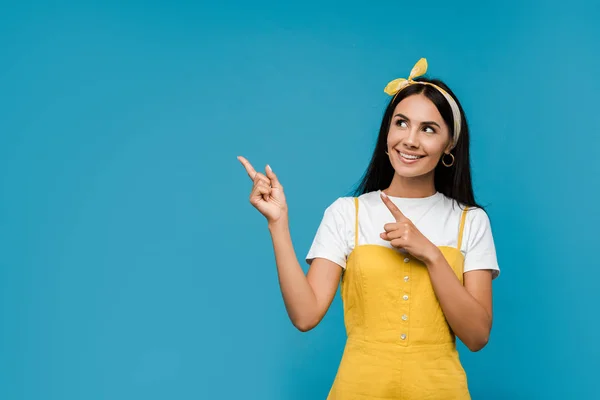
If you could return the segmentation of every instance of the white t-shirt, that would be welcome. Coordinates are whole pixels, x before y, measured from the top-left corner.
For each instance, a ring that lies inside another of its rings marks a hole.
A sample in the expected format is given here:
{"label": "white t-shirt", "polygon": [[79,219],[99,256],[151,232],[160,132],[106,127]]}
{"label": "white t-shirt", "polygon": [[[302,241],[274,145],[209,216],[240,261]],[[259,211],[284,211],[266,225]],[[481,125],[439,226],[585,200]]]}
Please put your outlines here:
{"label": "white t-shirt", "polygon": [[[427,198],[407,198],[389,197],[406,217],[410,219],[417,229],[436,246],[457,247],[461,217],[464,207],[460,207],[457,202],[439,192]],[[345,268],[347,258],[353,249],[355,240],[355,219],[356,211],[353,197],[340,197],[327,208],[305,260],[310,264],[314,258],[325,258]],[[469,208],[465,222],[461,251],[465,257],[464,272],[483,269],[493,270],[493,279],[500,273],[489,217],[484,210],[477,208]],[[384,232],[383,225],[396,221],[380,196],[380,191],[375,191],[359,196],[358,235],[358,245],[373,244],[392,248],[391,243],[380,238],[380,233]]]}

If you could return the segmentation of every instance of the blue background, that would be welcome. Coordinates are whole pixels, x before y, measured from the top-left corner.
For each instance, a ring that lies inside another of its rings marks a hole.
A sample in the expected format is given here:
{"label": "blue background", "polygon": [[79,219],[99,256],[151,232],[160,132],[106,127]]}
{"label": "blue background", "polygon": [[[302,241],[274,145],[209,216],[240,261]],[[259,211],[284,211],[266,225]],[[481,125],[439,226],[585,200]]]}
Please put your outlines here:
{"label": "blue background", "polygon": [[478,354],[459,347],[474,399],[598,399],[596,375],[600,365],[598,334],[598,194],[599,156],[598,95],[600,90],[599,5],[592,1],[490,3],[445,1],[356,3],[300,2],[197,3],[171,2],[3,2],[0,18],[0,399],[325,399],[343,351],[345,335],[339,296],[320,325],[308,334],[296,331],[288,320],[281,298],[266,222],[247,202],[251,184],[235,156],[244,155],[260,169],[269,162],[286,188],[295,248],[300,259],[305,255],[326,206],[352,189],[366,167],[387,100],[382,88],[391,79],[406,76],[419,57],[428,57],[430,75],[444,79],[461,99],[471,126],[475,192],[491,216],[502,274],[495,282],[495,322],[490,344]]}

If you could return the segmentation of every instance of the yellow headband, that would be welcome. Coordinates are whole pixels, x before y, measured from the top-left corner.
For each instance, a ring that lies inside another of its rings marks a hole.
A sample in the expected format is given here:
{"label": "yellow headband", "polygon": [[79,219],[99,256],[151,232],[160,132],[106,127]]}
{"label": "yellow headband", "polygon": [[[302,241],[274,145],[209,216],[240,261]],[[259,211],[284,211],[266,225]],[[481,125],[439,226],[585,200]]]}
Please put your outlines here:
{"label": "yellow headband", "polygon": [[445,90],[434,84],[427,82],[414,81],[413,79],[423,75],[426,73],[428,65],[425,58],[421,58],[415,65],[411,71],[408,79],[400,78],[392,81],[388,83],[384,90],[389,95],[394,97],[405,88],[413,84],[420,84],[432,86],[438,90],[447,100],[452,110],[454,122],[454,126],[453,147],[456,146],[460,135],[461,121],[461,117],[460,110],[455,100]]}

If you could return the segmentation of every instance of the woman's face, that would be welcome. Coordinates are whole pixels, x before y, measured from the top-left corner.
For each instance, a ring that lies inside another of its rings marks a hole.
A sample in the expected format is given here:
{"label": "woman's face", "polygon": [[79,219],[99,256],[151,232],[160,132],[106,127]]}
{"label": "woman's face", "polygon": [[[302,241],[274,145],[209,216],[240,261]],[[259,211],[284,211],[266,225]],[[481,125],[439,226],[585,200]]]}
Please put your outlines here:
{"label": "woman's face", "polygon": [[449,152],[451,148],[449,130],[437,108],[424,94],[416,94],[403,99],[395,108],[392,118],[387,138],[387,150],[393,167],[397,175],[409,178],[432,174],[444,152]]}

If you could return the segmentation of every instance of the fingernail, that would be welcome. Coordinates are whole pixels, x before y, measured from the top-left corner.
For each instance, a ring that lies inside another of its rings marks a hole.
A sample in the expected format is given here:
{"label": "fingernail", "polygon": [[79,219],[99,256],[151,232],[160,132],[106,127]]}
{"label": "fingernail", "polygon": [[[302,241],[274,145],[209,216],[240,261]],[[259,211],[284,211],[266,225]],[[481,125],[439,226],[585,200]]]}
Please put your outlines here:
{"label": "fingernail", "polygon": [[388,197],[382,190],[381,195],[386,198]]}
{"label": "fingernail", "polygon": [[272,171],[271,167],[269,167],[271,166],[267,164],[267,169],[270,171]]}

